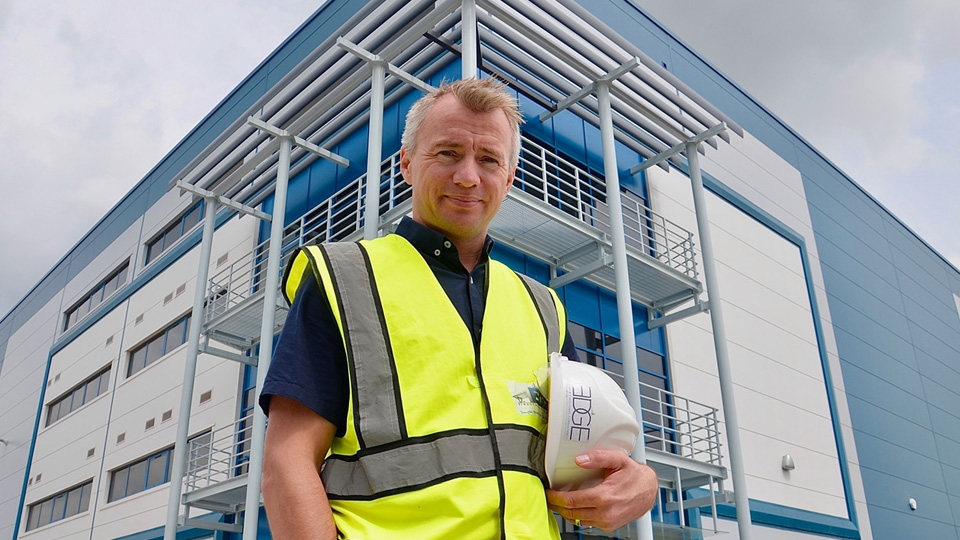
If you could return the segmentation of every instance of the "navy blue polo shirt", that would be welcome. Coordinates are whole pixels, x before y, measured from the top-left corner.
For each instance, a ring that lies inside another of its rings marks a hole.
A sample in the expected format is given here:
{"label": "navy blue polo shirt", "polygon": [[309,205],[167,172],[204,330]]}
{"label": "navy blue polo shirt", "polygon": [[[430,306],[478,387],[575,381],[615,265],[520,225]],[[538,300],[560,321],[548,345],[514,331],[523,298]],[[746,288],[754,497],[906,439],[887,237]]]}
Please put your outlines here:
{"label": "navy blue polo shirt", "polygon": [[[314,279],[304,279],[287,316],[259,400],[261,408],[268,414],[270,398],[276,394],[296,400],[337,426],[337,437],[345,433],[349,393],[345,350],[334,316],[324,291]],[[485,302],[483,293],[489,254],[494,242],[487,237],[480,263],[469,273],[461,263],[456,246],[442,234],[405,217],[397,227],[396,233],[410,242],[424,258],[470,331],[476,344],[480,340]],[[561,352],[573,361],[579,358],[568,331]]]}

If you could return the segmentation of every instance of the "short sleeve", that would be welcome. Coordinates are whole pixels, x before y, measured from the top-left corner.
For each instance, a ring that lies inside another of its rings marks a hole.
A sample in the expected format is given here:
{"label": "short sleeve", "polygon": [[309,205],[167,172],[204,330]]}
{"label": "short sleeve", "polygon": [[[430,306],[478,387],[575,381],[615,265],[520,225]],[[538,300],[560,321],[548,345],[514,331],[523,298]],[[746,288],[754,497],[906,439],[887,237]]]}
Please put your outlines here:
{"label": "short sleeve", "polygon": [[259,401],[261,407],[268,416],[270,400],[276,394],[297,401],[337,426],[337,436],[342,436],[345,432],[349,395],[345,353],[343,342],[329,303],[323,290],[313,276],[305,276],[290,308],[274,352]]}

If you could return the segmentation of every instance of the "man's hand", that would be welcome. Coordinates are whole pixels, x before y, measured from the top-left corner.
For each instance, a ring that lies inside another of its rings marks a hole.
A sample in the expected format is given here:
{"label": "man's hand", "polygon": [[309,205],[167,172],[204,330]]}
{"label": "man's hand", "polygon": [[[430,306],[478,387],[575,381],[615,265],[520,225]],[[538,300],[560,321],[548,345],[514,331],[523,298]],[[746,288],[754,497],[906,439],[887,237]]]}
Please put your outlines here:
{"label": "man's hand", "polygon": [[576,458],[577,465],[586,469],[605,469],[604,479],[601,484],[587,489],[567,492],[546,489],[546,495],[549,508],[564,517],[567,521],[585,526],[598,527],[605,531],[615,530],[642,516],[652,508],[658,492],[657,474],[649,467],[635,461],[623,452],[614,450],[595,450]]}

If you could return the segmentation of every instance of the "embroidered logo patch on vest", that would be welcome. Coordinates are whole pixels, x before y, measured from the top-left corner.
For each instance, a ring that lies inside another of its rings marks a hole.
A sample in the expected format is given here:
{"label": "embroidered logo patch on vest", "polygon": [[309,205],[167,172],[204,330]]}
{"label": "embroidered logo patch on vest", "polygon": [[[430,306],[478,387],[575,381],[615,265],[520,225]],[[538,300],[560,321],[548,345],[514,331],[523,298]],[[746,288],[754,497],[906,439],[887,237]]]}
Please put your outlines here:
{"label": "embroidered logo patch on vest", "polygon": [[514,400],[516,408],[518,414],[525,415],[536,415],[546,421],[547,402],[537,386],[535,382],[525,382],[507,381],[509,389]]}

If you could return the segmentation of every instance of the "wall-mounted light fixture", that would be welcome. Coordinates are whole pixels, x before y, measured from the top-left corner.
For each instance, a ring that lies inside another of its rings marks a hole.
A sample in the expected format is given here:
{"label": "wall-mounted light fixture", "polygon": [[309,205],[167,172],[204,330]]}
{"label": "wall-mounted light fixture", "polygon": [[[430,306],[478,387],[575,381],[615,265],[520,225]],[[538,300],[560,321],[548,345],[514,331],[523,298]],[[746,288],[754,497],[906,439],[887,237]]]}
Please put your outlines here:
{"label": "wall-mounted light fixture", "polygon": [[789,454],[785,454],[782,456],[781,467],[784,471],[790,471],[795,469],[795,463],[793,457]]}
{"label": "wall-mounted light fixture", "polygon": [[917,502],[915,498],[909,498],[908,502],[909,506],[912,511],[916,511],[917,509]]}
{"label": "wall-mounted light fixture", "polygon": [[2,444],[5,448],[8,444],[8,441],[4,439],[0,438],[0,444]]}

